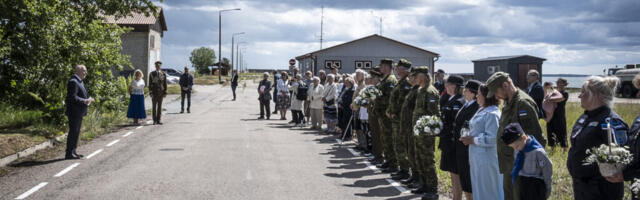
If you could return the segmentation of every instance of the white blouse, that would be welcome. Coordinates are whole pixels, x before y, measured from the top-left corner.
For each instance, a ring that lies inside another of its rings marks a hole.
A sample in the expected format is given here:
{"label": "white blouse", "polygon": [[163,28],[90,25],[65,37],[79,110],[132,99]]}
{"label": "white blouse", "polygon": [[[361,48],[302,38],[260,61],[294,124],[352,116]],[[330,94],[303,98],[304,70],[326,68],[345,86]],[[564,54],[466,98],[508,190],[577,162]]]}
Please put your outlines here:
{"label": "white blouse", "polygon": [[131,84],[132,89],[131,94],[134,95],[144,95],[144,93],[145,81],[141,79],[142,80],[133,80]]}

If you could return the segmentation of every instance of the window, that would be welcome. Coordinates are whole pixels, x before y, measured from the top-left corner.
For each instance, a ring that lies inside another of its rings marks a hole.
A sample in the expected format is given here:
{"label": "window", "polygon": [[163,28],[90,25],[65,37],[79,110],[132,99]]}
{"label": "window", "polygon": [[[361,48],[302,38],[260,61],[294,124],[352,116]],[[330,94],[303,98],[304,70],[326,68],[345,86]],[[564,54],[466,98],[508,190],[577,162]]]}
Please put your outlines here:
{"label": "window", "polygon": [[372,61],[364,61],[364,68],[368,69],[372,68]]}
{"label": "window", "polygon": [[155,37],[156,36],[152,35],[150,37],[150,47],[151,49],[155,48]]}
{"label": "window", "polygon": [[496,72],[500,71],[500,67],[498,66],[488,66],[487,71],[489,75],[490,73],[490,75]]}
{"label": "window", "polygon": [[339,69],[341,69],[341,61],[337,60],[325,60],[325,69],[331,69],[332,66],[336,66]]}
{"label": "window", "polygon": [[362,69],[364,65],[365,64],[361,61],[355,61],[355,68],[358,69]]}
{"label": "window", "polygon": [[372,61],[355,61],[355,68],[358,69],[370,69],[372,65]]}

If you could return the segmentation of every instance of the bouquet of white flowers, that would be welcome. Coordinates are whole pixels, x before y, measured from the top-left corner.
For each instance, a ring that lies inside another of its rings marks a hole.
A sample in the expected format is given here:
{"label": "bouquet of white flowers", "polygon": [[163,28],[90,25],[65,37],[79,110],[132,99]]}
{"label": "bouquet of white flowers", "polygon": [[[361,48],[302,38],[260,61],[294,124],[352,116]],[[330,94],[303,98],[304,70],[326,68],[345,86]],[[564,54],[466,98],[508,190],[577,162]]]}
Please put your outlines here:
{"label": "bouquet of white flowers", "polygon": [[441,130],[443,125],[441,119],[436,116],[430,116],[426,115],[419,118],[413,128],[414,134],[416,136],[420,135],[435,136],[439,134]]}
{"label": "bouquet of white flowers", "polygon": [[630,186],[630,188],[633,194],[636,198],[640,198],[640,179],[634,179],[633,183]]}
{"label": "bouquet of white flowers", "polygon": [[598,147],[594,147],[590,149],[586,150],[586,154],[588,155],[584,161],[585,166],[594,163],[598,164],[601,175],[606,177],[611,176],[619,172],[628,164],[632,161],[632,155],[626,147],[621,147],[615,144],[608,145],[603,144]]}
{"label": "bouquet of white flowers", "polygon": [[377,97],[382,95],[382,92],[374,86],[368,86],[359,92],[358,96],[354,99],[355,104],[359,106],[367,106],[371,104]]}

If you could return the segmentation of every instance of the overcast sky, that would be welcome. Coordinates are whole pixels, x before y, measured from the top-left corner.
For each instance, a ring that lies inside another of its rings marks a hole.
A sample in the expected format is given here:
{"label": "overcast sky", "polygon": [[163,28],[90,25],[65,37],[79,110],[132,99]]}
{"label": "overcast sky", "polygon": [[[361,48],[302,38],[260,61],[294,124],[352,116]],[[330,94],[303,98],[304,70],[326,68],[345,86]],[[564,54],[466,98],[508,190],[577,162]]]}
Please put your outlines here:
{"label": "overcast sky", "polygon": [[543,65],[545,74],[556,73],[601,74],[604,67],[636,63],[640,64],[640,0],[510,0],[506,1],[488,0],[407,0],[401,1],[379,0],[256,0],[243,1],[165,0],[160,4],[164,9],[168,29],[162,40],[162,59],[167,67],[179,68],[189,64],[190,52],[197,47],[206,46],[218,51],[218,9],[241,8],[241,11],[224,12],[222,20],[222,57],[230,57],[232,32],[247,32],[239,39],[244,42],[245,59],[250,68],[286,68],[289,59],[319,49],[321,8],[324,4],[324,48],[380,32],[379,18],[382,17],[382,35],[438,53],[442,56],[435,66],[450,72],[473,72],[471,60],[493,56],[528,54],[548,59]]}

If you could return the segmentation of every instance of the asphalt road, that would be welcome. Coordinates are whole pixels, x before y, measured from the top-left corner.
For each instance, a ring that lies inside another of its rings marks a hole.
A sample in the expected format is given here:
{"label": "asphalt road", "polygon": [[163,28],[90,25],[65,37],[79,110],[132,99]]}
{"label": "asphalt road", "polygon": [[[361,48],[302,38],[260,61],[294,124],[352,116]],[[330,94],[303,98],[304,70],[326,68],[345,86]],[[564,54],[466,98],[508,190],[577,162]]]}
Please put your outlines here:
{"label": "asphalt road", "polygon": [[61,160],[63,154],[58,158],[30,163],[30,167],[23,167],[0,178],[0,199],[14,199],[20,197],[28,199],[358,199],[363,198],[410,199],[419,197],[390,181],[388,174],[382,174],[366,162],[364,157],[358,156],[350,148],[351,144],[339,145],[335,136],[318,134],[310,130],[291,129],[285,120],[256,120],[259,109],[255,85],[250,84],[248,89],[238,89],[238,101],[231,101],[230,87],[210,86],[198,86],[192,100],[192,114],[179,114],[179,101],[166,103],[162,126],[147,125],[129,128],[100,137],[78,148],[78,152],[91,158],[79,160]]}

